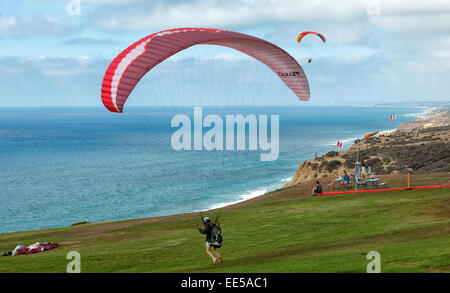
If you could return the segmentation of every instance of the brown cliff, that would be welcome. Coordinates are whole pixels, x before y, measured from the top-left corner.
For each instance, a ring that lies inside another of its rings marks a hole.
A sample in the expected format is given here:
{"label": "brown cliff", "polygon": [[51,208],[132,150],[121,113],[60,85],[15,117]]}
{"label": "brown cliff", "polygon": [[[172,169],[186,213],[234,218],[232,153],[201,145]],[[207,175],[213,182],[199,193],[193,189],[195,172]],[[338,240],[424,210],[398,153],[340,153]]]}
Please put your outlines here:
{"label": "brown cliff", "polygon": [[[449,112],[444,112],[435,117],[401,124],[395,132],[380,135],[359,141],[360,151],[360,160],[366,167],[370,166],[373,173],[378,175],[385,174],[442,172],[450,172],[450,133]],[[342,152],[332,151],[318,158],[304,161],[297,170],[295,175],[284,187],[291,186],[311,180],[324,177],[335,178],[342,175],[345,169],[349,174],[353,174],[357,155],[357,141],[347,150]]]}

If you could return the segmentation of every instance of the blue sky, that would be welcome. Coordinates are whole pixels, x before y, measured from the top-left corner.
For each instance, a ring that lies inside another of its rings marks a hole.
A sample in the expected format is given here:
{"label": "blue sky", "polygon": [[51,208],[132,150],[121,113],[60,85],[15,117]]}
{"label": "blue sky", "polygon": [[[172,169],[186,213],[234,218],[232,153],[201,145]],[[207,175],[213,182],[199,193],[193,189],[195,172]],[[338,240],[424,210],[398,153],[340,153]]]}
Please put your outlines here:
{"label": "blue sky", "polygon": [[[235,0],[231,1],[197,0],[146,1],[142,0],[80,0],[80,15],[68,15],[67,6],[72,0],[1,1],[0,8],[0,83],[0,107],[11,106],[101,106],[100,95],[101,80],[110,61],[130,44],[142,37],[157,31],[177,27],[205,27],[227,29],[261,37],[278,45],[295,57],[305,70],[311,87],[311,104],[368,104],[394,102],[407,104],[415,101],[450,100],[450,1],[352,0],[283,1],[271,0]],[[262,101],[267,104],[299,104],[294,95],[268,69],[237,52],[224,48],[205,46],[197,46],[177,56],[144,78],[132,97],[134,105],[193,104],[207,102],[211,104],[256,104]],[[307,29],[322,32],[327,38],[326,44],[312,37],[305,39],[299,47],[295,41],[297,34]],[[181,81],[191,84],[185,87],[169,73],[177,69],[185,75]],[[379,7],[379,11],[369,9],[369,14],[368,7]],[[314,59],[310,65],[305,61],[309,58]],[[257,80],[247,79],[248,74]],[[208,84],[200,85],[199,79]],[[221,78],[221,82],[215,82],[215,78]]]}

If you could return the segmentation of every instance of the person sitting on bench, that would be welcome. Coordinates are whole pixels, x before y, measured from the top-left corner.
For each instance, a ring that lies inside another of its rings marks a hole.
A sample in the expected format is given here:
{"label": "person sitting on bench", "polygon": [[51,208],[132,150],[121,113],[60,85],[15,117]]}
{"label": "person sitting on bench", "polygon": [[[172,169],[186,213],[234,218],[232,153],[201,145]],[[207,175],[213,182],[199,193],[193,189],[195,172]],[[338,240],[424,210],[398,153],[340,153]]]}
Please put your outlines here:
{"label": "person sitting on bench", "polygon": [[322,187],[319,181],[316,181],[316,185],[317,184],[315,188],[313,188],[312,193],[313,193],[312,196],[317,196],[323,192]]}
{"label": "person sitting on bench", "polygon": [[342,179],[343,179],[341,182],[341,184],[346,184],[347,186],[350,182],[350,177],[347,173],[347,171],[344,171],[344,175]]}

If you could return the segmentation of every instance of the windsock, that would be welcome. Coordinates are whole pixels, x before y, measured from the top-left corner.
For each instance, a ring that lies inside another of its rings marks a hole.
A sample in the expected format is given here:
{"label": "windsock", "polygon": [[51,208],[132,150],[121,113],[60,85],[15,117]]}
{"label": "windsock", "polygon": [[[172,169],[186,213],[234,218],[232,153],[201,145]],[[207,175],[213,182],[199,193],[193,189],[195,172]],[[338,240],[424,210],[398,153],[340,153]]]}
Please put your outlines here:
{"label": "windsock", "polygon": [[364,139],[365,137],[366,139],[379,133],[379,131],[375,131],[377,132],[369,133],[364,135]]}

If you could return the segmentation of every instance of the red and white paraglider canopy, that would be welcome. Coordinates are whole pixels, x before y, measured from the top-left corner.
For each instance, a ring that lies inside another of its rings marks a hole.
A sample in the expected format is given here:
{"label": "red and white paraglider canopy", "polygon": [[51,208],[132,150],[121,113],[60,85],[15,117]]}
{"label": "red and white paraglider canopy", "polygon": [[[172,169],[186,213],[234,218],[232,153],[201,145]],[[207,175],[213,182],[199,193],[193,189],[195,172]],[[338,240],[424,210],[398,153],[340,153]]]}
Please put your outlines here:
{"label": "red and white paraglider canopy", "polygon": [[296,60],[281,48],[267,41],[251,36],[235,32],[217,29],[197,28],[178,28],[155,33],[141,39],[130,46],[118,55],[109,66],[103,78],[101,93],[103,103],[107,109],[113,112],[123,112],[124,104],[138,82],[145,74],[158,64],[180,51],[199,44],[224,46],[238,50],[260,61],[270,67],[297,96],[301,100],[308,101],[310,96],[308,81],[302,69]]}

